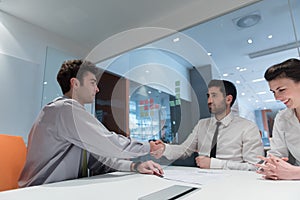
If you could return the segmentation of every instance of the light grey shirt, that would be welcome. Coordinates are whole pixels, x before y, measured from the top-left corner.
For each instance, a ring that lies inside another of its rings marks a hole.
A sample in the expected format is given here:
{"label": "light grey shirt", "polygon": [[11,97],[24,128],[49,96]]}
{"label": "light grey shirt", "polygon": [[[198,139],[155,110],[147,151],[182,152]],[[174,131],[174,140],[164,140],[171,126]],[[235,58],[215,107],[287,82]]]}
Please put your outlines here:
{"label": "light grey shirt", "polygon": [[89,152],[99,156],[98,160],[118,170],[129,171],[131,162],[126,160],[118,160],[146,155],[150,151],[150,147],[149,143],[142,143],[109,131],[93,116],[84,109],[84,107],[75,100],[64,97],[62,97],[45,106],[40,113],[33,126],[30,132],[28,140],[28,146],[26,163],[19,180],[19,186],[22,187],[60,181],[64,180],[77,178],[81,167],[81,159],[82,149],[86,149]]}
{"label": "light grey shirt", "polygon": [[[247,170],[256,170],[254,164],[260,160],[256,157],[259,155],[264,155],[264,152],[262,142],[258,128],[254,123],[243,118],[233,115],[233,113],[229,113],[226,117],[221,120],[217,142],[216,158],[211,159],[210,167],[217,169]],[[210,155],[212,139],[216,128],[216,123],[217,121],[214,117],[206,119],[201,119],[194,128],[192,132],[182,144],[178,145],[169,145],[167,144],[163,155],[169,160],[173,160],[179,158],[189,157],[193,152],[197,152],[201,155],[208,156]]]}
{"label": "light grey shirt", "polygon": [[292,109],[287,108],[284,110],[278,112],[275,118],[273,130],[272,135],[271,146],[271,150],[268,151],[268,155],[270,153],[276,156],[281,157],[288,157],[290,151],[291,155],[292,154],[296,161],[295,165],[296,165],[300,166],[300,123],[297,118],[294,110]]}

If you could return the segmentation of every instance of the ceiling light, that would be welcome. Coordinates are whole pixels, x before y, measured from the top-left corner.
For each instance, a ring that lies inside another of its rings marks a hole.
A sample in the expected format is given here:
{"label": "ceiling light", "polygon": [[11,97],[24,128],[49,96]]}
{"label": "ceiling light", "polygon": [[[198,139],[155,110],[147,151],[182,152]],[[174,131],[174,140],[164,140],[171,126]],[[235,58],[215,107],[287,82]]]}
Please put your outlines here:
{"label": "ceiling light", "polygon": [[239,71],[242,72],[247,70],[247,68],[240,68]]}
{"label": "ceiling light", "polygon": [[246,96],[245,95],[244,91],[243,93],[241,93],[242,96]]}
{"label": "ceiling light", "polygon": [[247,41],[248,44],[252,44],[253,42],[253,41],[250,37]]}
{"label": "ceiling light", "polygon": [[258,78],[260,79],[255,79],[251,81],[253,82],[260,82],[266,80],[263,78]]}
{"label": "ceiling light", "polygon": [[255,94],[262,95],[267,93],[264,91],[262,92],[258,92]]}
{"label": "ceiling light", "polygon": [[268,100],[264,100],[264,102],[276,102],[276,100],[274,99],[266,99]]}
{"label": "ceiling light", "polygon": [[240,84],[240,81],[238,80],[235,82],[238,84]]}
{"label": "ceiling light", "polygon": [[226,77],[228,76],[228,73],[224,73],[223,76]]}
{"label": "ceiling light", "polygon": [[144,71],[147,73],[149,73],[149,70]]}
{"label": "ceiling light", "polygon": [[180,41],[180,38],[176,37],[178,38],[173,39],[173,42],[177,42]]}
{"label": "ceiling light", "polygon": [[234,20],[235,24],[240,28],[247,28],[255,25],[261,20],[261,16],[258,12],[254,12],[254,13],[249,14],[245,16],[238,18]]}
{"label": "ceiling light", "polygon": [[268,35],[268,39],[272,39],[273,35]]}
{"label": "ceiling light", "polygon": [[241,67],[236,67],[237,70],[241,69],[239,68]]}
{"label": "ceiling light", "polygon": [[149,91],[148,90],[148,94],[151,94],[153,92]]}
{"label": "ceiling light", "polygon": [[210,56],[213,54],[209,52],[208,51],[207,55]]}

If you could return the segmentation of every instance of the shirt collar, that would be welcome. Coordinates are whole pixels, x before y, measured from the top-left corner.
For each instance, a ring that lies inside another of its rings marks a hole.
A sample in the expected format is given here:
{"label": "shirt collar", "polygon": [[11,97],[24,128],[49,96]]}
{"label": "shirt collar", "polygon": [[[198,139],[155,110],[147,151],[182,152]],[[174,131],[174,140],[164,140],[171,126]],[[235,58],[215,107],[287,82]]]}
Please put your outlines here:
{"label": "shirt collar", "polygon": [[[234,117],[233,113],[230,111],[231,112],[227,115],[221,120],[220,119],[221,125],[222,123],[225,127],[228,126],[233,119]],[[214,116],[213,120],[213,124],[216,124],[217,120]]]}

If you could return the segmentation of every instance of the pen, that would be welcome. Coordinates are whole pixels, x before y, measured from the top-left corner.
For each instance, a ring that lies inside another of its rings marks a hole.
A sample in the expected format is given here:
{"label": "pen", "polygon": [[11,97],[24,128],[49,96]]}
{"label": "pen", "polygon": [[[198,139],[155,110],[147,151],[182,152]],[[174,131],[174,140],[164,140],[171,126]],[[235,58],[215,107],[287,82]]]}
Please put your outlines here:
{"label": "pen", "polygon": [[[265,163],[265,161],[264,160],[260,160],[257,164],[259,164],[264,165]],[[259,167],[258,166],[257,171],[263,171],[265,170],[261,167]]]}
{"label": "pen", "polygon": [[155,170],[154,169],[153,174],[159,177],[163,177],[163,175],[158,172]]}

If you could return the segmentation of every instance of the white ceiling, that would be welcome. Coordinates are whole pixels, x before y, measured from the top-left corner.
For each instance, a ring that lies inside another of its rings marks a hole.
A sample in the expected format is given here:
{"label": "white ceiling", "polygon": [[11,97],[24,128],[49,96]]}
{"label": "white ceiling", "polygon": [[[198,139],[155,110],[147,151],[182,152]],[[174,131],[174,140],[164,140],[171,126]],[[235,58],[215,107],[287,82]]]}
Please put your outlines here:
{"label": "white ceiling", "polygon": [[[191,0],[187,1],[177,0],[106,0],[90,0],[86,1],[70,0],[53,0],[49,1],[41,0],[0,0],[0,9],[5,12],[67,38],[91,50],[98,44],[111,36],[130,29],[145,27],[161,27],[176,30],[184,30],[183,32],[194,39],[208,51],[212,53],[212,58],[222,74],[228,74],[224,79],[242,82],[237,84],[241,102],[254,109],[264,108],[277,108],[283,106],[275,102],[263,102],[273,98],[265,81],[253,83],[252,80],[263,77],[263,73],[267,67],[290,57],[300,57],[296,48],[286,51],[251,59],[247,54],[283,45],[296,41],[288,5],[288,1],[291,1],[298,37],[300,38],[299,28],[300,10],[299,0],[264,0],[232,12],[233,7],[239,8],[255,1],[248,1],[228,0],[225,5],[222,0]],[[235,19],[254,12],[259,13],[263,19],[255,26],[243,29],[237,27],[234,23]],[[246,41],[250,37],[254,40],[253,44],[249,45]],[[238,71],[237,67],[248,69],[242,72]],[[269,34],[273,35],[273,39],[266,39]],[[204,21],[206,22],[194,27],[191,26]],[[268,93],[261,95],[256,93],[264,91]],[[219,16],[221,13],[229,13],[223,16]],[[131,48],[140,45],[135,43]],[[220,17],[213,19],[216,15]]]}
{"label": "white ceiling", "polygon": [[[218,0],[191,0],[187,1],[177,0],[108,0],[53,0],[49,1],[43,0],[0,0],[0,10],[8,13],[24,20],[71,39],[91,49],[101,42],[110,37],[121,32],[136,28],[145,27],[161,27],[176,30],[180,30],[206,19],[213,17],[221,13],[227,12],[235,7],[240,7],[258,0],[246,0],[242,1],[236,0],[228,0],[227,5],[217,5]],[[203,5],[210,6],[206,11],[202,9]]]}
{"label": "white ceiling", "polygon": [[[294,24],[292,23],[288,0],[264,0],[257,3],[235,11],[200,25],[184,32],[199,42],[208,52],[212,52],[212,57],[222,74],[229,74],[223,79],[228,79],[234,82],[241,81],[238,85],[239,93],[239,100],[243,101],[243,105],[247,105],[255,109],[263,109],[282,108],[283,104],[274,101],[273,96],[269,90],[267,83],[264,81],[252,83],[253,80],[263,78],[264,73],[267,68],[272,65],[283,61],[291,57],[299,57],[299,49],[296,48],[251,59],[248,54],[296,42],[296,38],[300,38],[300,0],[290,0],[294,20]],[[235,25],[235,19],[236,19],[252,13],[259,13],[261,16],[261,21],[254,26],[242,29]],[[254,43],[250,44],[247,43],[247,38],[252,38]],[[238,71],[237,67],[247,69],[244,71]],[[268,39],[269,34],[273,36],[272,39]],[[295,25],[296,30],[293,29],[293,25]],[[267,94],[256,94],[264,92]],[[243,97],[242,93],[246,94]]]}

